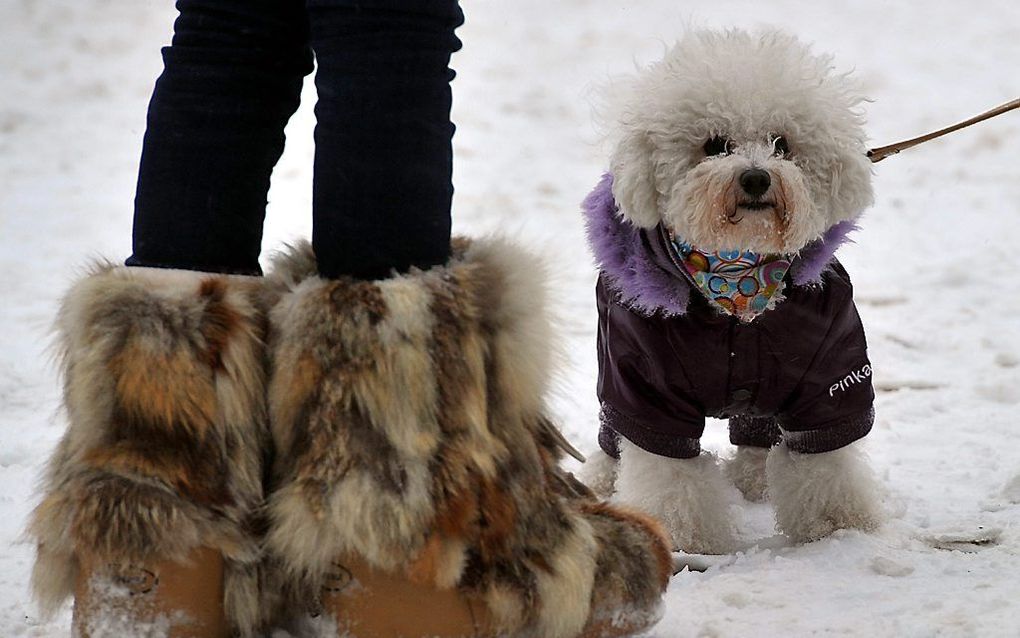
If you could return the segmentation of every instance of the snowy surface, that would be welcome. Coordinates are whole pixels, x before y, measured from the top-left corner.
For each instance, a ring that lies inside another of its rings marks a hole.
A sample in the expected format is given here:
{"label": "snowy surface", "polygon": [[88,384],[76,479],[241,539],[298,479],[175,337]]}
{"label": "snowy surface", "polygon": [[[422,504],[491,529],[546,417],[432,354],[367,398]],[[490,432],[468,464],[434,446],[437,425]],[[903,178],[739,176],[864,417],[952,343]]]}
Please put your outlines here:
{"label": "snowy surface", "polygon": [[[890,523],[875,534],[848,533],[803,547],[781,547],[770,541],[704,573],[680,573],[670,585],[667,613],[655,636],[797,636],[829,632],[867,636],[1020,636],[1020,161],[1020,113],[1015,113],[885,161],[876,168],[877,200],[854,244],[839,253],[855,281],[859,307],[869,333],[878,394],[878,424],[865,444],[889,492]],[[780,25],[836,55],[841,68],[855,67],[875,101],[868,109],[872,139],[880,145],[947,124],[1020,95],[1020,5],[1013,0],[971,2],[716,2],[555,0],[469,1],[455,88],[457,135],[455,225],[460,232],[506,232],[547,254],[555,275],[556,307],[568,361],[555,407],[570,437],[586,450],[595,446],[593,271],[577,206],[606,165],[592,125],[591,90],[611,76],[657,56],[687,26]],[[129,253],[132,197],[147,100],[174,15],[170,0],[2,0],[0,15],[0,636],[68,636],[69,610],[51,622],[39,619],[26,591],[33,549],[20,538],[42,464],[62,432],[57,383],[46,345],[56,300],[89,259],[100,255],[120,259]],[[310,231],[312,91],[288,131],[288,149],[275,175],[264,248]],[[768,505],[747,505],[742,512],[748,541],[773,535]],[[706,445],[726,456],[724,427],[714,425],[706,437]]]}

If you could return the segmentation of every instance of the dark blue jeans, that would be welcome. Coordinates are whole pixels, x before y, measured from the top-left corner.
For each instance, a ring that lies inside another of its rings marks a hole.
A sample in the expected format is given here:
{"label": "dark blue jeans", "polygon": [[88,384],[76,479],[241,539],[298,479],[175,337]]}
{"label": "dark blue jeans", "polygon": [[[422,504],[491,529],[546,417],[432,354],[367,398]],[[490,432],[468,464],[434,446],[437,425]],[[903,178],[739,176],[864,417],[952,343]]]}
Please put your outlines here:
{"label": "dark blue jeans", "polygon": [[322,275],[379,278],[414,266],[425,268],[445,262],[449,255],[453,125],[450,120],[450,55],[461,47],[453,31],[464,19],[455,0],[180,0],[172,45],[163,50],[164,70],[156,84],[149,108],[135,203],[133,251],[127,265],[176,268],[257,275],[270,174],[284,147],[284,126],[298,106],[303,77],[311,72],[314,52],[317,91],[313,196],[313,243]]}

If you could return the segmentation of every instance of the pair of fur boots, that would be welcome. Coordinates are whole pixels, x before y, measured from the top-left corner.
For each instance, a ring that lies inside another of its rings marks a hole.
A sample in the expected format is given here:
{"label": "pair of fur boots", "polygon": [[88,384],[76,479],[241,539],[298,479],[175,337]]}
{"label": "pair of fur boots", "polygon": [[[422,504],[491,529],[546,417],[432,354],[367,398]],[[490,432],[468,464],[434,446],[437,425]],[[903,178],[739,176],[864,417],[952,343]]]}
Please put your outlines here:
{"label": "pair of fur boots", "polygon": [[657,522],[598,501],[557,464],[567,444],[545,414],[543,398],[549,375],[550,335],[533,258],[502,242],[456,240],[449,264],[373,282],[319,278],[310,245],[302,244],[279,256],[268,278],[102,266],[72,288],[59,313],[59,334],[69,428],[50,461],[43,500],[33,514],[30,531],[39,544],[33,587],[44,606],[53,609],[74,595],[76,632],[82,636],[256,636],[274,626],[296,630],[326,623],[337,636],[609,636],[640,630],[654,621],[671,568],[668,542]]}

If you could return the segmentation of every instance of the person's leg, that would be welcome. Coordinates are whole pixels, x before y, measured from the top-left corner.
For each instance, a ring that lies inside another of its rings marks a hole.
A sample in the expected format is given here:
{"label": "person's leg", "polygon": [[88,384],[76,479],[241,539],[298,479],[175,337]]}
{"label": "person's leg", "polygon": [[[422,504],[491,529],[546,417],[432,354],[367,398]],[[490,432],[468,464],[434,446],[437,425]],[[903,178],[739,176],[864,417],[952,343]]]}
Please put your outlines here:
{"label": "person's leg", "polygon": [[186,269],[239,274],[260,274],[258,259],[271,171],[283,150],[285,124],[298,105],[303,77],[312,70],[312,55],[308,44],[307,15],[302,0],[178,0],[179,13],[171,46],[163,50],[165,69],[156,83],[150,105],[137,186],[132,254],[127,265]]}
{"label": "person's leg", "polygon": [[451,54],[461,46],[453,31],[464,20],[456,0],[413,2],[398,0],[308,0],[312,44],[317,60],[316,86],[318,90],[313,215],[313,244],[321,274],[330,278],[348,275],[365,279],[385,278],[393,269],[401,273],[411,267],[426,268],[446,262],[449,256],[453,125],[450,121],[452,71],[448,66]]}
{"label": "person's leg", "polygon": [[102,265],[74,285],[64,299],[58,322],[68,427],[49,464],[42,503],[33,512],[29,532],[39,543],[32,585],[43,607],[55,611],[68,596],[75,596],[74,634],[91,637],[138,634],[145,627],[164,627],[167,638],[213,638],[260,635],[267,616],[260,592],[260,541],[257,524],[263,501],[263,465],[269,444],[266,414],[266,294],[264,278],[219,273],[257,274],[260,235],[270,171],[282,149],[284,123],[297,105],[302,76],[311,69],[303,0],[181,0],[173,45],[164,51],[166,66],[153,95],[139,176],[133,256],[126,267]]}

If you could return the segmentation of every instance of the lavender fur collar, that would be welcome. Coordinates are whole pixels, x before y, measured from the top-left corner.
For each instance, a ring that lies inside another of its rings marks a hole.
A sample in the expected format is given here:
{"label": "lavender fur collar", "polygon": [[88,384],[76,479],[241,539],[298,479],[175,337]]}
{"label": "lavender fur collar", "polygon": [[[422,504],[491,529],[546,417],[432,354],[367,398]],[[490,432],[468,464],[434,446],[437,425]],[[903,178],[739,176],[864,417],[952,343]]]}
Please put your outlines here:
{"label": "lavender fur collar", "polygon": [[[663,259],[662,248],[655,229],[647,230],[633,226],[620,215],[612,193],[612,174],[605,173],[595,188],[584,200],[582,208],[586,221],[588,239],[596,260],[611,287],[621,295],[621,301],[630,307],[646,314],[661,312],[667,315],[680,315],[685,314],[690,294],[690,285],[674,271],[667,259]],[[818,239],[802,249],[791,267],[790,274],[794,286],[806,286],[821,283],[823,274],[838,248],[848,241],[848,234],[857,229],[855,222],[850,220],[834,224]]]}

